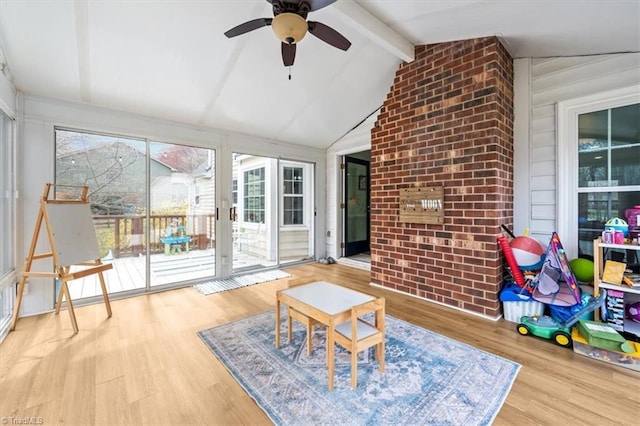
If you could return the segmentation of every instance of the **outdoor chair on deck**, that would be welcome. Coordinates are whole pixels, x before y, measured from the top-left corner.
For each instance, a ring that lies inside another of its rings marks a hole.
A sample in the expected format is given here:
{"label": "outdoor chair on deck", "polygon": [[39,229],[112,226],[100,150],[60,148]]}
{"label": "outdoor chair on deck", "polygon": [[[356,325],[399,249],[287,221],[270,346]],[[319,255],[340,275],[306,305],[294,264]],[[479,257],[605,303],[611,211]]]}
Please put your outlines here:
{"label": "outdoor chair on deck", "polygon": [[[312,342],[311,344],[313,328],[317,323],[315,320],[296,310],[289,307],[287,307],[287,317],[288,337],[288,341],[292,341],[292,318],[302,323],[306,326],[307,350],[308,355],[311,356],[312,352]],[[288,279],[288,287],[293,287],[317,281],[315,275],[306,275],[295,278]]]}
{"label": "outdoor chair on deck", "polygon": [[[335,327],[335,342],[347,349],[351,354],[351,386],[354,390],[357,386],[357,355],[358,353],[375,345],[375,358],[378,362],[380,371],[384,373],[385,351],[385,299],[381,297],[372,301],[353,307],[351,311],[351,320],[344,323],[340,324]],[[373,322],[367,321],[361,318],[364,314],[374,313]]]}

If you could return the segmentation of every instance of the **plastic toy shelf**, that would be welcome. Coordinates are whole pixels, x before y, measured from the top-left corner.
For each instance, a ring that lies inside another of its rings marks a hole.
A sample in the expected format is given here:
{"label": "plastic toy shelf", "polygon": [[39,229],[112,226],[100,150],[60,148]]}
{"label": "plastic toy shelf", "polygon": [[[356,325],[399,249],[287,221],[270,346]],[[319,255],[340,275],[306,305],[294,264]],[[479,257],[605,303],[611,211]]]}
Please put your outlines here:
{"label": "plastic toy shelf", "polygon": [[[640,245],[636,244],[614,244],[602,243],[601,238],[598,238],[593,241],[594,265],[594,295],[600,294],[600,288],[607,289],[608,294],[606,304],[610,314],[607,322],[618,331],[630,333],[640,338],[640,323],[634,321],[626,317],[625,312],[625,307],[631,304],[640,301],[640,287],[636,286],[632,287],[602,281],[602,277],[605,261],[604,249],[612,249],[625,250],[628,258],[631,252],[637,256],[640,252]],[[596,320],[600,320],[599,310],[595,310],[595,316]]]}
{"label": "plastic toy shelf", "polygon": [[640,294],[640,287],[630,287],[623,285],[619,285],[613,284],[606,282],[600,282],[599,287],[600,288],[604,288],[610,290],[615,290],[623,292],[628,293]]}

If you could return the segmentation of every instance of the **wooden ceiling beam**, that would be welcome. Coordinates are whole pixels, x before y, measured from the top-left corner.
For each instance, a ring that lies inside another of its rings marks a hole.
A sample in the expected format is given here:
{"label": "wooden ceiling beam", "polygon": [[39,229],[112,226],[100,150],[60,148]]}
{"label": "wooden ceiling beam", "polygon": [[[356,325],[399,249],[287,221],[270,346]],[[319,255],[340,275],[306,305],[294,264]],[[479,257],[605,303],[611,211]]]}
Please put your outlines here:
{"label": "wooden ceiling beam", "polygon": [[358,30],[373,41],[406,62],[411,62],[415,59],[414,52],[414,45],[361,6],[352,0],[340,0],[332,4],[332,8],[342,13]]}

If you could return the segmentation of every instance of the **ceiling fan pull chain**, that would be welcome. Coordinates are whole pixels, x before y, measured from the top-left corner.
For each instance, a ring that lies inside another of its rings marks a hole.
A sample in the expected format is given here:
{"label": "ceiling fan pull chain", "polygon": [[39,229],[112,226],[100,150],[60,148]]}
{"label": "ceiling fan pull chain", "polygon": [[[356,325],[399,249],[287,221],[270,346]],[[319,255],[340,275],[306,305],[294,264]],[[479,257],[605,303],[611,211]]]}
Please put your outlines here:
{"label": "ceiling fan pull chain", "polygon": [[288,79],[291,80],[291,66],[287,67],[289,68],[289,72]]}

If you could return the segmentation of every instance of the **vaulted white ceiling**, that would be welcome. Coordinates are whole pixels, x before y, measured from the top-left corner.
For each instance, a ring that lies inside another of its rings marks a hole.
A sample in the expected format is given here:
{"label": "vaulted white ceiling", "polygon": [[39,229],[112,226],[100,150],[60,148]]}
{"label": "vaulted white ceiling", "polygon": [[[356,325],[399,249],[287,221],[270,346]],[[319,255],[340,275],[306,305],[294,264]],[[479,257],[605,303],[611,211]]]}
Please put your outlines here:
{"label": "vaulted white ceiling", "polygon": [[79,102],[206,127],[239,132],[325,149],[382,105],[400,62],[411,59],[413,45],[498,35],[514,58],[565,56],[640,51],[640,1],[515,0],[341,0],[309,14],[309,19],[331,26],[352,42],[350,50],[343,52],[308,34],[299,44],[290,80],[288,68],[283,67],[279,43],[269,26],[228,40],[222,33],[243,22],[260,17],[272,17],[271,5],[266,0],[28,0],[0,0],[0,47],[16,88],[24,93]]}

